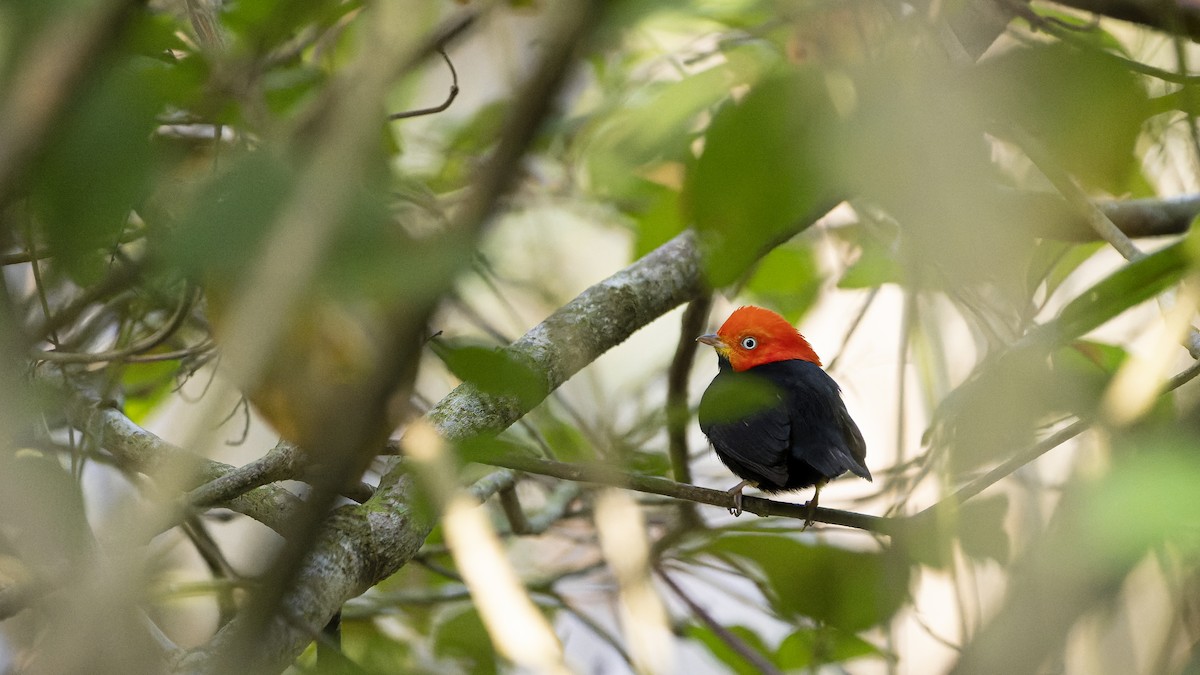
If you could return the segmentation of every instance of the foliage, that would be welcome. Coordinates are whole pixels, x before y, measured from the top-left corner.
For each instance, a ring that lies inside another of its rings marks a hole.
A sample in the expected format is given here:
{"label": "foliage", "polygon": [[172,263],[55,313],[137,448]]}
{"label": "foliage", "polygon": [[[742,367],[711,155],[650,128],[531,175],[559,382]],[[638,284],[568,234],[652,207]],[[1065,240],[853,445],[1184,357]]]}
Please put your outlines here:
{"label": "foliage", "polygon": [[[899,8],[875,2],[516,2],[99,0],[0,4],[0,355],[0,670],[51,672],[231,671],[236,668],[488,673],[546,669],[800,671],[859,661],[925,670],[1187,672],[1197,667],[1186,592],[1197,582],[1196,395],[1189,388],[1200,341],[1191,325],[1200,293],[1200,247],[1187,231],[1200,199],[1167,200],[1179,185],[1196,192],[1198,157],[1192,8],[1141,8],[1137,27],[1060,8],[998,5],[1006,21],[992,26],[964,2]],[[700,448],[693,409],[666,412],[663,391],[693,404],[712,367],[707,353],[692,367],[693,326],[655,325],[609,356],[597,357],[650,319],[710,290],[734,303],[769,305],[842,352],[828,358],[869,435],[874,491],[855,502],[832,483],[821,500],[880,518],[817,511],[816,522],[858,523],[871,537],[781,516],[753,523],[724,517],[721,494],[667,481],[684,474],[711,485],[730,479]],[[619,267],[604,253],[613,241],[662,269],[599,282],[606,303],[566,302]],[[601,486],[635,488],[638,517],[608,518]],[[1136,255],[1105,225],[1146,227],[1171,239],[1142,242]],[[250,548],[227,531],[254,521],[268,526]],[[450,91],[444,111],[389,120],[389,113],[417,110]],[[304,651],[337,610],[343,626]],[[215,460],[240,440],[240,469]],[[428,411],[443,440],[421,435]],[[524,458],[526,474],[494,469]]]}

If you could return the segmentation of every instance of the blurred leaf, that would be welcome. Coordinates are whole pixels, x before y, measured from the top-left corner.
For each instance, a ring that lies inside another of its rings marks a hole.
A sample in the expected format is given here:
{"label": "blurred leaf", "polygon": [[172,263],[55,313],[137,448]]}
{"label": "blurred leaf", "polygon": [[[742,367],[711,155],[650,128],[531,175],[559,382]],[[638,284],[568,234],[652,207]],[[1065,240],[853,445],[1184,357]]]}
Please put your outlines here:
{"label": "blurred leaf", "polygon": [[822,664],[839,663],[865,656],[881,656],[882,652],[878,648],[854,634],[841,631],[831,627],[821,627],[814,629],[801,629],[790,634],[781,642],[777,651],[776,662],[784,671],[799,670]]}
{"label": "blurred leaf", "polygon": [[259,253],[261,240],[290,193],[295,177],[288,166],[268,152],[256,152],[236,159],[201,191],[183,222],[173,233],[168,252],[174,262],[187,272],[195,275],[206,274],[227,284],[232,282]]}
{"label": "blurred leaf", "polygon": [[595,444],[591,442],[578,426],[556,417],[539,417],[538,429],[558,460],[569,462],[589,462],[597,459]]}
{"label": "blurred leaf", "polygon": [[[692,624],[687,627],[686,636],[701,643],[706,646],[711,654],[739,675],[757,675],[760,671],[737,652],[724,640],[709,628],[698,624]],[[727,626],[728,630],[765,658],[771,661],[771,651],[763,642],[760,636],[744,625]]]}
{"label": "blurred leaf", "polygon": [[58,260],[75,279],[85,283],[96,280],[103,274],[130,211],[148,191],[156,159],[149,140],[164,102],[162,76],[171,69],[163,63],[135,56],[107,72],[96,81],[87,84],[79,100],[59,126],[32,177],[32,202]]}
{"label": "blurred leaf", "polygon": [[672,469],[669,458],[662,452],[653,452],[634,450],[626,456],[625,468],[634,473],[642,475],[667,476],[671,474]]}
{"label": "blurred leaf", "polygon": [[[415,672],[418,662],[413,657],[412,648],[404,642],[393,638],[380,631],[373,621],[351,621],[343,620],[341,627],[341,642],[342,652],[356,666],[369,673]],[[331,670],[335,673],[346,673],[335,664]]]}
{"label": "blurred leaf", "polygon": [[641,197],[636,204],[628,204],[624,210],[633,216],[636,224],[636,237],[633,258],[639,258],[665,243],[685,229],[679,192],[675,189],[647,181],[643,181],[639,192]]}
{"label": "blurred leaf", "polygon": [[767,378],[755,376],[748,371],[745,377],[731,378],[723,378],[716,380],[710,385],[701,401],[699,417],[717,424],[739,420],[777,406],[784,395],[781,389]]}
{"label": "blurred leaf", "polygon": [[1011,552],[1009,538],[1004,527],[1005,518],[1009,509],[1008,498],[1002,495],[996,497],[971,500],[962,506],[959,516],[959,536],[963,553],[974,560],[992,560],[1002,565],[1008,564]]}
{"label": "blurred leaf", "polygon": [[1085,244],[1069,244],[1046,239],[1037,241],[1030,263],[1027,281],[1028,287],[1031,291],[1044,281],[1046,285],[1046,298],[1050,297],[1069,276],[1081,265],[1099,251],[1107,247],[1107,243],[1099,241]]}
{"label": "blurred leaf", "polygon": [[0,455],[0,526],[4,533],[4,552],[21,559],[24,565],[47,578],[63,574],[85,562],[80,559],[94,542],[87,520],[80,484],[66,471],[56,458],[36,450],[7,447]]}
{"label": "blurred leaf", "polygon": [[830,158],[837,156],[838,119],[824,80],[814,71],[775,76],[760,82],[738,103],[725,105],[716,114],[706,134],[703,153],[691,166],[685,180],[684,199],[701,237],[710,284],[719,287],[733,282],[768,248],[807,219],[818,216],[843,198]]}
{"label": "blurred leaf", "polygon": [[264,75],[262,81],[265,100],[272,112],[282,117],[296,112],[300,103],[311,99],[326,81],[325,73],[318,68],[304,64],[300,64],[292,67],[272,69]]}
{"label": "blurred leaf", "polygon": [[480,155],[498,139],[510,104],[508,101],[496,101],[481,107],[463,124],[449,136],[441,166],[434,177],[430,179],[430,188],[439,191],[448,191],[460,188],[467,182],[478,163]]}
{"label": "blurred leaf", "polygon": [[1074,28],[1072,32],[1074,40],[1086,42],[1096,48],[1116,52],[1122,55],[1128,54],[1123,44],[1100,24],[1089,17],[1082,17],[1077,13],[1062,11],[1050,6],[1032,6],[1031,8],[1039,18],[1049,19]]}
{"label": "blurred leaf", "polygon": [[1080,337],[1128,309],[1157,295],[1179,281],[1193,261],[1187,246],[1188,241],[1170,245],[1140,260],[1129,263],[1092,287],[1067,304],[1056,318],[1031,332],[1037,340],[1047,340],[1052,344],[1061,345]]}
{"label": "blurred leaf", "polygon": [[1200,492],[1195,489],[1200,483],[1200,466],[1190,440],[1171,432],[1165,435],[1134,435],[1120,440],[1119,447],[1123,452],[1108,475],[1084,488],[1077,513],[1082,518],[1083,529],[1077,534],[1092,545],[1098,566],[1119,571],[1133,564],[1152,549],[1169,541],[1184,556],[1200,555]]}
{"label": "blurred leaf", "polygon": [[[1054,156],[1060,165],[1089,185],[1116,194],[1124,193],[1131,177],[1139,168],[1133,151],[1143,122],[1149,113],[1147,93],[1138,76],[1122,64],[1094,50],[1080,49],[1061,42],[1012,49],[981,64],[978,68],[977,90],[995,118],[1017,125],[1037,137]],[[1001,138],[1007,134],[1002,124],[995,131]]]}
{"label": "blurred leaf", "polygon": [[[1034,240],[995,206],[996,171],[985,135],[984,113],[977,114],[966,92],[956,84],[964,74],[921,53],[902,53],[872,68],[860,71],[849,84],[855,103],[847,120],[843,146],[837,150],[842,173],[857,203],[880,210],[901,226],[903,236],[897,246],[880,236],[886,250],[864,250],[863,279],[854,285],[901,278],[913,285],[944,286],[951,290],[983,284],[1000,291],[1023,290],[1023,267],[1011,261],[1023,259]],[[902,278],[888,262],[889,257],[907,266]]]}
{"label": "blurred leaf", "polygon": [[253,52],[264,53],[294,38],[301,28],[310,23],[320,26],[331,26],[343,16],[362,7],[362,0],[351,0],[344,2],[337,0],[262,0],[255,2],[236,2],[224,7],[221,13],[221,22]]}
{"label": "blurred leaf", "polygon": [[475,675],[493,675],[498,671],[495,650],[480,617],[473,604],[466,604],[460,609],[450,610],[449,615],[437,624],[432,635],[433,652],[440,657],[457,659],[463,662],[469,672]]}
{"label": "blurred leaf", "polygon": [[136,424],[143,424],[148,416],[174,391],[176,382],[175,377],[179,370],[178,363],[170,361],[128,364],[121,371],[122,388],[126,396],[123,408],[126,415]]}
{"label": "blurred leaf", "polygon": [[1003,565],[1008,564],[1010,555],[1010,542],[1004,523],[1009,507],[1007,496],[986,498],[974,498],[956,509],[948,507],[943,511],[931,511],[912,522],[912,526],[894,539],[914,561],[935,569],[945,569],[955,563],[955,544],[969,558],[980,561],[993,560]]}
{"label": "blurred leaf", "polygon": [[839,229],[859,233],[854,242],[860,247],[859,257],[846,270],[837,283],[839,289],[861,289],[876,288],[887,283],[899,283],[903,278],[903,270],[897,258],[894,241],[884,241],[862,223],[857,226]]}
{"label": "blurred leaf", "polygon": [[784,536],[771,536],[734,534],[720,536],[708,544],[707,551],[720,554],[730,554],[752,561],[762,576],[756,580],[774,608],[784,617],[804,617],[851,632],[862,631],[887,621],[908,597],[909,571],[908,565],[886,550],[879,552],[852,551],[825,545],[812,545]]}
{"label": "blurred leaf", "polygon": [[755,268],[746,288],[751,293],[765,305],[775,309],[792,323],[798,322],[817,298],[820,291],[822,279],[813,250],[808,244],[794,241],[775,248],[762,259]]}
{"label": "blurred leaf", "polygon": [[547,396],[548,390],[545,378],[541,373],[499,348],[467,344],[454,344],[445,340],[435,340],[431,343],[434,350],[454,375],[464,381],[471,382],[485,393],[497,396],[511,396],[516,398],[524,408],[531,408]]}
{"label": "blurred leaf", "polygon": [[597,130],[587,136],[586,159],[591,191],[600,196],[620,200],[636,193],[639,170],[649,164],[666,160],[681,161],[689,157],[689,145],[695,134],[695,121],[699,114],[728,96],[734,87],[752,83],[759,77],[769,61],[776,57],[775,53],[754,42],[728,51],[723,63],[672,82],[658,82],[646,85],[622,102]]}
{"label": "blurred leaf", "polygon": [[482,461],[499,456],[525,456],[532,457],[541,456],[534,449],[504,437],[477,435],[456,442],[459,457],[465,462]]}

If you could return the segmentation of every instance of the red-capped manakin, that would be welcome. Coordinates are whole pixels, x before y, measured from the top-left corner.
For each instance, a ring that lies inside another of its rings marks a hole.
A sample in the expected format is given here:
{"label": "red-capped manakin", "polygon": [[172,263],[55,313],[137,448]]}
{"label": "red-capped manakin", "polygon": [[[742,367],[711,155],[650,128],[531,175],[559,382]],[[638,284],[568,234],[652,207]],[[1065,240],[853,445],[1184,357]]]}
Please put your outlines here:
{"label": "red-capped manakin", "polygon": [[740,516],[743,487],[750,485],[769,493],[797,490],[813,486],[817,489],[809,505],[809,524],[824,483],[849,471],[869,481],[873,479],[865,463],[866,447],[861,433],[845,407],[838,384],[821,368],[821,362],[806,339],[781,315],[766,309],[747,305],[735,310],[716,333],[699,336],[696,340],[714,347],[718,355],[719,372],[701,398],[698,414],[699,423],[723,463],[743,481],[729,490],[736,502],[732,514]]}

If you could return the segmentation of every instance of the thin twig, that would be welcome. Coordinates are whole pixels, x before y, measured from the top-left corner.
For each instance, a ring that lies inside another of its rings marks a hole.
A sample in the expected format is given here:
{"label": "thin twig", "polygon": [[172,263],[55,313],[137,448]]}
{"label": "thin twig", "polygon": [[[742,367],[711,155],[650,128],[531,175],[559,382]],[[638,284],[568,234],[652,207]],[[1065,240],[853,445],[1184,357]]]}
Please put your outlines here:
{"label": "thin twig", "polygon": [[530,533],[530,524],[523,510],[514,486],[509,486],[499,491],[499,498],[502,508],[509,523],[512,533],[522,535]]}
{"label": "thin twig", "polygon": [[[998,482],[1057,446],[1078,435],[1090,427],[1093,421],[1089,419],[1079,419],[1011,457],[985,474],[969,482],[950,496],[927,508],[914,518],[926,513],[931,513],[948,504],[960,505],[992,485]],[[1200,360],[1169,379],[1163,389],[1163,393],[1174,390],[1190,381],[1200,374]]]}
{"label": "thin twig", "polygon": [[449,68],[452,76],[452,83],[447,97],[444,102],[436,106],[389,114],[387,120],[392,121],[411,118],[439,113],[448,109],[457,97],[459,93],[458,77],[454,65],[442,46],[436,49]]}
{"label": "thin twig", "polygon": [[1089,226],[1104,240],[1114,247],[1126,260],[1133,261],[1143,258],[1146,254],[1139,249],[1087,195],[1067,172],[1060,167],[1037,139],[1019,126],[1010,125],[1007,130],[1021,149],[1073,208],[1086,219]]}
{"label": "thin twig", "polygon": [[684,483],[690,483],[692,479],[688,459],[687,424],[690,419],[688,397],[689,379],[697,347],[696,337],[703,332],[712,303],[712,294],[706,294],[689,303],[682,317],[679,341],[667,375],[667,392],[666,411],[669,455],[675,480]]}
{"label": "thin twig", "polygon": [[673,593],[688,607],[690,612],[715,634],[718,638],[759,672],[769,675],[782,675],[782,671],[773,663],[768,660],[760,653],[719,622],[683,590],[665,571],[662,567],[656,565],[655,570],[656,574]]}
{"label": "thin twig", "polygon": [[197,289],[189,287],[173,313],[158,331],[128,346],[95,353],[81,352],[68,352],[57,349],[50,351],[33,349],[30,356],[36,360],[58,363],[98,363],[120,361],[155,348],[171,337],[182,325],[186,319],[197,296]]}

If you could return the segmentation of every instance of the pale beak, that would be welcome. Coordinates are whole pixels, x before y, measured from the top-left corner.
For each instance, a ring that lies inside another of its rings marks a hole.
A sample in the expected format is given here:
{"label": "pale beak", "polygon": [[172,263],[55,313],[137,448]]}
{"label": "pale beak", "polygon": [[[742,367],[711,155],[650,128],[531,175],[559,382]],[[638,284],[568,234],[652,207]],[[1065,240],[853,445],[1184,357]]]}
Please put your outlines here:
{"label": "pale beak", "polygon": [[719,349],[725,347],[724,343],[717,334],[705,334],[696,338],[696,341],[702,343],[712,346]]}

